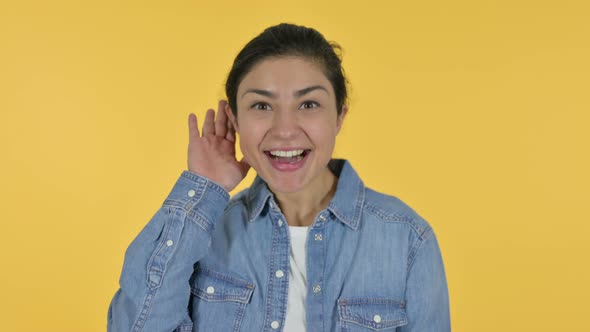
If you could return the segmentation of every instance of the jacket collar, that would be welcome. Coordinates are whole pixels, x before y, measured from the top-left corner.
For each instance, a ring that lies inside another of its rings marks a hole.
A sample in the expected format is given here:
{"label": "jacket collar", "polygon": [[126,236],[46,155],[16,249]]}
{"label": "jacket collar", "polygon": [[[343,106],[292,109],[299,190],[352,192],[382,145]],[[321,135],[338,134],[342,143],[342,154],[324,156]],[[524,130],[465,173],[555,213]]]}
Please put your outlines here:
{"label": "jacket collar", "polygon": [[[330,169],[338,178],[336,192],[327,208],[337,219],[354,230],[358,229],[365,197],[365,187],[363,182],[347,160],[339,159],[332,159],[328,165]],[[247,198],[249,219],[250,222],[256,220],[259,215],[264,214],[268,211],[269,205],[276,204],[273,193],[269,189],[266,183],[258,176],[257,176],[248,190]]]}

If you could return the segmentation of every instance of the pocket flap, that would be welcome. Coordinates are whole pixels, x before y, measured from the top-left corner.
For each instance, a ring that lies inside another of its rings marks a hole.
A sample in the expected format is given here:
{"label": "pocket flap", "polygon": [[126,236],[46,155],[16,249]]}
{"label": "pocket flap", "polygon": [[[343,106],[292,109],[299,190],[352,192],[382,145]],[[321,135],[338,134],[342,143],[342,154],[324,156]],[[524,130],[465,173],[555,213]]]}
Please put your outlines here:
{"label": "pocket flap", "polygon": [[230,275],[205,268],[199,267],[197,271],[191,280],[191,292],[196,296],[207,301],[213,302],[230,301],[244,303],[248,303],[254,290],[254,285],[246,280]]}
{"label": "pocket flap", "polygon": [[402,326],[407,324],[407,319],[405,307],[405,302],[386,298],[350,298],[348,299],[339,299],[338,304],[338,309],[341,320],[352,323],[374,330],[379,330],[392,328]]}

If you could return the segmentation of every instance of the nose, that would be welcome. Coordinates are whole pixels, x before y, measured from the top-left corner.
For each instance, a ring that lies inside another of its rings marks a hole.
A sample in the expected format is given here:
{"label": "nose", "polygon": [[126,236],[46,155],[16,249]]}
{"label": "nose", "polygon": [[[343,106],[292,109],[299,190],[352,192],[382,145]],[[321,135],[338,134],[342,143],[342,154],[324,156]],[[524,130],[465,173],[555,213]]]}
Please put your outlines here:
{"label": "nose", "polygon": [[272,131],[274,135],[280,138],[289,139],[297,136],[300,132],[300,126],[295,112],[287,110],[280,110],[274,113],[272,127]]}

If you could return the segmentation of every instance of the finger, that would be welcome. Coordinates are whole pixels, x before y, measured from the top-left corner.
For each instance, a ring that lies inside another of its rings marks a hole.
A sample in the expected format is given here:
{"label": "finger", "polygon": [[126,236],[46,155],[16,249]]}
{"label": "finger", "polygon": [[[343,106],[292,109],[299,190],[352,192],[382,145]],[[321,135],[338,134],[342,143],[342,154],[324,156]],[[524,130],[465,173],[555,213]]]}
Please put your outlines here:
{"label": "finger", "polygon": [[192,142],[196,140],[200,137],[200,135],[198,127],[198,120],[195,114],[191,113],[190,112],[188,120],[189,130],[189,142]]}
{"label": "finger", "polygon": [[215,133],[214,116],[214,110],[212,109],[208,109],[206,113],[205,120],[203,126],[202,133],[203,131],[203,136],[212,135],[216,134]]}
{"label": "finger", "polygon": [[217,115],[216,113],[215,130],[215,134],[218,136],[222,137],[226,136],[227,130],[227,123],[228,119],[226,114],[225,111],[225,107],[226,103],[224,100],[220,100],[218,106]]}

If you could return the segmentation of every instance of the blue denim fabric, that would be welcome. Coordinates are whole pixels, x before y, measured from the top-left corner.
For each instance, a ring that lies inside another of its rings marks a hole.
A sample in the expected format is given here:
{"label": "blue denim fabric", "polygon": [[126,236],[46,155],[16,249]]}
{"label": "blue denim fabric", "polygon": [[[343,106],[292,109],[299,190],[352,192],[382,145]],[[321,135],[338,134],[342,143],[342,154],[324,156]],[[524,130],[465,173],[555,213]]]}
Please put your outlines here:
{"label": "blue denim fabric", "polygon": [[[276,274],[277,270],[289,271],[289,231],[286,221],[263,179],[256,178],[251,187],[241,192],[231,199],[224,189],[204,177],[184,171],[161,207],[127,249],[119,289],[112,300],[108,313],[108,331],[118,331],[186,331],[281,331],[285,320],[289,274]],[[347,331],[450,332],[449,301],[444,267],[436,237],[428,223],[397,198],[379,193],[366,187],[348,162],[344,160],[331,160],[330,167],[339,178],[335,195],[327,208],[319,213],[310,229],[306,244],[308,289],[306,308],[307,331]]]}

